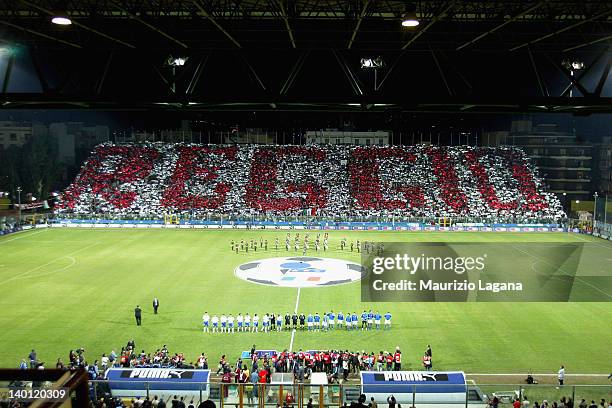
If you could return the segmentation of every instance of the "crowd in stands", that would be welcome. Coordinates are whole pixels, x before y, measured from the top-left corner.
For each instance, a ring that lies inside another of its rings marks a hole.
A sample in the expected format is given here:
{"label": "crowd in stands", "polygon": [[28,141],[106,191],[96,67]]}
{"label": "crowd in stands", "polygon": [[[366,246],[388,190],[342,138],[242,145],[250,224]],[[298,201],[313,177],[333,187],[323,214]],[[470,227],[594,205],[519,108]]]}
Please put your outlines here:
{"label": "crowd in stands", "polygon": [[165,213],[203,215],[212,213],[245,218],[254,215],[316,215],[332,217],[366,216],[437,217],[499,217],[520,219],[531,218],[559,219],[564,216],[559,199],[546,191],[535,167],[520,148],[508,147],[491,148],[466,146],[443,147],[419,145],[415,146],[371,146],[323,145],[291,146],[163,144],[117,145],[106,143],[96,147],[76,178],[61,195],[56,209],[58,213],[82,215],[109,214],[116,217],[131,216],[163,217]]}

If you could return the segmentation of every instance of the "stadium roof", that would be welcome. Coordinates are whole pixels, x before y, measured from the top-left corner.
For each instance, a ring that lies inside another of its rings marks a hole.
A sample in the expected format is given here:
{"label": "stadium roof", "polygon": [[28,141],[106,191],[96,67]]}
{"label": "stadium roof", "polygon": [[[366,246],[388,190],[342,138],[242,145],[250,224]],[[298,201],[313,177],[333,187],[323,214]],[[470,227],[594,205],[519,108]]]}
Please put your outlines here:
{"label": "stadium roof", "polygon": [[[385,110],[477,112],[612,112],[612,85],[606,83],[611,63],[609,49],[612,39],[612,1],[429,1],[361,0],[140,0],[125,1],[85,0],[4,0],[0,2],[0,44],[17,51],[5,55],[0,65],[4,108],[58,107],[65,108],[214,110],[218,109],[273,110]],[[413,28],[402,27],[401,21],[406,12],[414,12],[420,24]],[[362,69],[361,58],[379,59],[384,63],[380,69]],[[52,16],[68,16],[74,24],[62,27],[50,23]],[[184,66],[169,66],[168,61],[185,57]]]}

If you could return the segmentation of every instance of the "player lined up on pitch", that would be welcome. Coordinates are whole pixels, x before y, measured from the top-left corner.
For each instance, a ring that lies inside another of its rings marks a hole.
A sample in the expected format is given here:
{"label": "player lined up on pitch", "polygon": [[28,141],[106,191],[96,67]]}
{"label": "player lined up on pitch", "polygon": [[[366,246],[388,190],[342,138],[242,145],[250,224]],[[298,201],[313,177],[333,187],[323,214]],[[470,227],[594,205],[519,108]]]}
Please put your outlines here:
{"label": "player lined up on pitch", "polygon": [[[319,251],[327,252],[329,249],[329,233],[325,233],[321,237],[321,233],[317,233],[316,238],[311,239],[307,232],[301,237],[297,231],[292,239],[291,233],[287,233],[284,242],[284,246],[285,252],[297,252],[301,251],[304,256],[309,251],[321,252]],[[377,243],[365,241],[363,243],[359,240],[348,242],[346,238],[342,238],[339,243],[338,248],[341,251],[350,250],[352,252],[361,253],[362,251],[367,254],[376,253],[380,255],[384,249],[382,243]],[[232,240],[230,243],[231,251],[236,253],[245,252],[268,251],[269,245],[268,239],[260,237],[258,241],[252,238],[248,240],[242,239],[239,241]],[[278,251],[282,249],[279,237],[274,237],[273,247],[271,242],[269,248]]]}
{"label": "player lined up on pitch", "polygon": [[390,330],[392,317],[391,312],[386,312],[383,316],[379,311],[364,311],[359,315],[354,312],[345,314],[341,312],[336,313],[332,311],[321,314],[317,313],[305,315],[304,313],[282,314],[267,313],[260,316],[256,312],[252,317],[249,313],[243,314],[239,312],[236,316],[232,314],[210,315],[206,311],[202,317],[203,333],[222,333],[259,332],[266,333],[274,331],[279,332],[286,330],[321,331],[344,330],[350,331],[357,330]]}

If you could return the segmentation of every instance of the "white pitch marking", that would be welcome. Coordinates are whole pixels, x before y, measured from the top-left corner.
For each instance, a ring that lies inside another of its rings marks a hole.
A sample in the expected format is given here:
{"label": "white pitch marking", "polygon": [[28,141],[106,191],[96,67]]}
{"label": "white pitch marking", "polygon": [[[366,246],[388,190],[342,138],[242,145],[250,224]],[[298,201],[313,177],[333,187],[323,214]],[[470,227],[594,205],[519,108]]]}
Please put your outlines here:
{"label": "white pitch marking", "polygon": [[[467,376],[523,376],[526,374],[512,373],[476,373],[472,374],[466,373]],[[592,374],[565,374],[565,376],[580,377],[608,377],[610,374],[596,374],[590,373]],[[533,376],[556,376],[559,374],[553,373],[543,373],[539,374],[530,374]]]}
{"label": "white pitch marking", "polygon": [[72,267],[77,263],[75,258],[70,256],[63,257],[69,260],[70,260],[70,264],[55,270],[44,272],[37,275],[27,276],[29,275],[23,275],[12,279],[16,280],[23,279],[35,278],[39,278],[60,272],[64,271]]}
{"label": "white pitch marking", "polygon": [[[13,241],[19,239],[26,237],[30,237],[30,236],[38,234],[43,232],[47,230],[44,229],[43,230],[31,233],[32,234],[24,234],[17,237],[11,238],[13,239],[4,240],[0,241],[0,244]],[[26,230],[22,231],[16,233],[21,233],[30,231],[32,230]]]}
{"label": "white pitch marking", "polygon": [[[295,311],[293,312],[297,314],[298,310],[300,297],[301,289],[302,288],[298,287],[297,297],[296,298],[296,302],[294,310]],[[294,338],[295,338],[296,330],[297,329],[293,329],[292,332],[290,343],[288,350],[291,351],[293,350]]]}
{"label": "white pitch marking", "polygon": [[597,246],[602,247],[607,249],[610,248],[610,245],[606,245],[596,241],[588,239],[586,239],[578,234],[574,233],[573,233],[572,237],[580,240],[586,242],[591,243]]}
{"label": "white pitch marking", "polygon": [[18,279],[28,274],[46,266],[64,258],[69,258],[73,255],[77,253],[87,249],[93,246],[98,244],[100,242],[96,242],[87,246],[72,252],[66,255],[63,255],[48,262],[44,264],[23,272],[12,277],[6,280],[0,282],[0,285],[7,283],[16,279]]}
{"label": "white pitch marking", "polygon": [[300,293],[301,289],[299,286],[298,289],[296,301],[294,312],[295,313],[299,312],[298,311],[299,302],[300,298]]}
{"label": "white pitch marking", "polygon": [[[597,291],[610,298],[612,298],[612,295],[591,284],[590,283],[579,276],[573,275],[574,278],[582,283],[591,287]],[[552,264],[544,259],[527,251],[522,250],[519,248],[513,246],[514,248],[523,253],[529,256],[531,256],[539,260],[540,261],[552,266]],[[573,276],[564,270],[561,268],[557,269],[561,271],[567,276]]]}

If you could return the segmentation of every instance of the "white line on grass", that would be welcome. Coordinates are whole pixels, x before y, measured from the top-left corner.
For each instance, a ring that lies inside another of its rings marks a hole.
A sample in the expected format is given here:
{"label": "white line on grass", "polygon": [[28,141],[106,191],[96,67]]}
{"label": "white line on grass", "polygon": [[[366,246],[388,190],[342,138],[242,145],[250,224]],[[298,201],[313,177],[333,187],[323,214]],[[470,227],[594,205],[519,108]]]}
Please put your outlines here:
{"label": "white line on grass", "polygon": [[[299,304],[301,288],[298,287],[297,297],[296,298],[296,302],[294,310],[294,314],[295,312],[297,315]],[[296,329],[293,329],[292,332],[289,348],[288,350],[292,352],[294,340],[296,332]]]}
{"label": "white line on grass", "polygon": [[96,242],[91,244],[65,255],[56,258],[46,263],[33,268],[16,275],[10,278],[0,282],[0,286],[11,281],[18,279],[27,275],[44,267],[64,258],[69,258],[77,253],[90,248],[93,246],[98,244],[100,242]]}
{"label": "white line on grass", "polygon": [[[610,245],[606,245],[596,241],[596,240],[585,239],[585,238],[576,233],[572,233],[576,235],[570,235],[573,237],[585,242],[591,243],[597,246],[602,247],[607,249],[610,248]],[[593,238],[600,239],[602,238],[593,237]]]}
{"label": "white line on grass", "polygon": [[17,277],[12,278],[13,280],[26,279],[35,278],[39,278],[61,272],[71,268],[72,267],[77,263],[75,258],[70,256],[66,256],[61,259],[65,258],[69,260],[70,260],[70,264],[69,264],[58,269],[56,269],[49,271],[44,272],[34,275],[24,275]]}
{"label": "white line on grass", "polygon": [[300,294],[301,288],[298,288],[297,296],[296,301],[294,312],[295,313],[299,312],[298,311],[300,296]]}
{"label": "white line on grass", "polygon": [[[577,275],[571,275],[562,268],[557,269],[562,272],[567,276],[573,277],[575,279],[599,292],[607,297],[612,298],[612,295],[604,291]],[[551,266],[555,266],[547,261],[547,260],[529,252],[513,246],[517,250],[529,256],[531,256]]]}
{"label": "white line on grass", "polygon": [[[477,373],[469,374],[471,373],[466,373],[467,376],[525,376],[525,374],[511,373]],[[565,374],[565,376],[578,377],[606,377],[610,374]],[[559,374],[553,373],[547,373],[535,374],[535,372],[532,376],[556,376]]]}
{"label": "white line on grass", "polygon": [[[43,230],[31,233],[32,234],[24,234],[14,238],[0,241],[0,245],[1,244],[9,242],[26,237],[30,237],[32,236],[43,232],[47,230],[44,229]],[[23,230],[16,233],[24,233],[32,230]]]}

